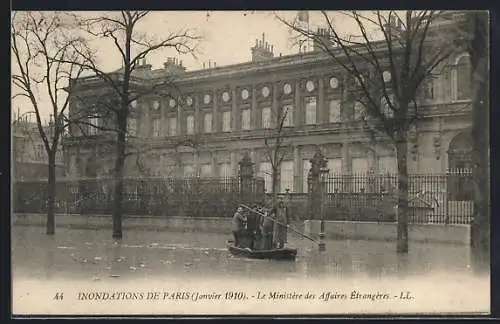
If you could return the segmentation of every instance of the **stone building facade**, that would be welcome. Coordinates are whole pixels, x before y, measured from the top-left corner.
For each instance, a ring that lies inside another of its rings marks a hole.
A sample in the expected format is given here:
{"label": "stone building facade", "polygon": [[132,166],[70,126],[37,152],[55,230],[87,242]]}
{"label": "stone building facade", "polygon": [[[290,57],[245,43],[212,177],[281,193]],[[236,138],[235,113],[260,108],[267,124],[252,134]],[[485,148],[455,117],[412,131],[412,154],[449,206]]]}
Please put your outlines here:
{"label": "stone building facade", "polygon": [[[20,119],[14,118],[12,125],[12,174],[14,180],[36,180],[47,179],[48,175],[48,160],[43,141],[40,136],[37,124],[26,119]],[[65,169],[63,155],[63,151],[60,145],[61,150],[56,153],[56,177],[62,177],[65,175]]]}
{"label": "stone building facade", "polygon": [[[284,108],[287,112],[282,132],[287,153],[281,165],[280,191],[305,192],[310,160],[318,147],[328,159],[328,167],[331,173],[348,174],[372,171],[395,172],[397,168],[394,150],[384,141],[373,142],[364,130],[359,105],[347,97],[347,88],[356,86],[352,79],[324,53],[316,50],[293,55],[274,57],[272,45],[261,39],[252,48],[252,62],[188,71],[176,59],[168,59],[163,69],[154,70],[144,62],[134,73],[134,85],[162,83],[168,78],[174,80],[175,88],[159,87],[155,95],[145,96],[131,103],[131,115],[129,121],[129,141],[145,150],[126,160],[126,174],[130,176],[145,174],[153,176],[228,176],[237,174],[239,161],[247,151],[255,165],[255,173],[266,178],[266,190],[271,190],[269,150],[264,141],[276,134],[277,117]],[[426,82],[418,98],[422,116],[410,131],[409,160],[409,173],[445,173],[448,168],[469,168],[471,109],[470,65],[467,54],[458,52],[436,69],[440,74]],[[67,171],[71,175],[82,177],[106,175],[113,166],[113,155],[109,145],[102,144],[111,141],[107,132],[87,126],[87,131],[74,127],[65,143],[65,150],[69,158]],[[71,109],[76,112],[82,109],[82,102],[89,104],[94,101],[102,87],[96,78],[79,79],[78,95],[85,100],[73,100]],[[192,140],[198,144],[196,148],[177,144]],[[102,119],[91,117],[89,123],[107,123]],[[390,74],[384,73],[384,78],[390,78]]]}

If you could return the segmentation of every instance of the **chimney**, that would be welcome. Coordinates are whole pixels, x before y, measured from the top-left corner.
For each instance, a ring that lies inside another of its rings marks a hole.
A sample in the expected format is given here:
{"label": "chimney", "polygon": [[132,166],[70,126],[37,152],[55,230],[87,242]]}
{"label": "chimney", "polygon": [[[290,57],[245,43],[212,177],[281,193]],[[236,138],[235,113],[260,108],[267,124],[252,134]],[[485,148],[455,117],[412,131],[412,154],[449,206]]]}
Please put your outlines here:
{"label": "chimney", "polygon": [[152,66],[151,64],[147,64],[147,62],[145,58],[143,59],[138,61],[137,69],[144,70],[151,70]]}
{"label": "chimney", "polygon": [[391,16],[387,22],[388,23],[384,24],[384,29],[388,32],[394,34],[392,35],[397,35],[402,29],[402,22],[397,16],[391,15]]}
{"label": "chimney", "polygon": [[332,41],[330,31],[328,28],[318,28],[315,34],[315,36],[313,42],[313,50],[316,51],[323,51],[324,49],[325,44],[329,47],[335,47],[335,42]]}
{"label": "chimney", "polygon": [[180,74],[185,72],[186,68],[182,65],[182,61],[180,61],[176,58],[168,57],[166,62],[164,62],[164,69],[167,73],[172,74]]}
{"label": "chimney", "polygon": [[265,33],[262,33],[262,40],[260,40],[256,39],[255,46],[251,48],[252,56],[252,62],[257,62],[262,61],[273,58],[274,57],[273,50],[273,46],[265,40]]}

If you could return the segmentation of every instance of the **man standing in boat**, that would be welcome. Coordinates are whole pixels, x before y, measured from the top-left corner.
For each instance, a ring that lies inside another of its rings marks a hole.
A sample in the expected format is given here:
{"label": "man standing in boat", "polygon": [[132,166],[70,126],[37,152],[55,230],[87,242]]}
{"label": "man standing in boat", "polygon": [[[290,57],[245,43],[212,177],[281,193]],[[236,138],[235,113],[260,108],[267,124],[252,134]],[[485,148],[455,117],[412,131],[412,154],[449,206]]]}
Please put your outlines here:
{"label": "man standing in boat", "polygon": [[247,234],[249,242],[249,249],[253,249],[257,248],[257,233],[259,222],[258,224],[259,219],[257,214],[256,213],[252,211],[253,212],[249,212],[247,218],[246,216],[247,222]]}
{"label": "man standing in boat", "polygon": [[239,247],[243,238],[245,230],[246,217],[243,213],[243,208],[239,206],[233,217],[233,227],[234,243],[236,247]]}
{"label": "man standing in boat", "polygon": [[283,248],[287,240],[287,228],[288,222],[287,211],[284,202],[280,200],[276,209],[276,223],[274,226],[274,240],[276,248],[280,249]]}
{"label": "man standing in boat", "polygon": [[274,219],[275,214],[272,209],[269,213],[266,209],[265,213],[265,217],[263,217],[262,222],[261,228],[262,235],[260,248],[263,250],[269,250],[273,249],[273,233],[275,224],[274,223]]}

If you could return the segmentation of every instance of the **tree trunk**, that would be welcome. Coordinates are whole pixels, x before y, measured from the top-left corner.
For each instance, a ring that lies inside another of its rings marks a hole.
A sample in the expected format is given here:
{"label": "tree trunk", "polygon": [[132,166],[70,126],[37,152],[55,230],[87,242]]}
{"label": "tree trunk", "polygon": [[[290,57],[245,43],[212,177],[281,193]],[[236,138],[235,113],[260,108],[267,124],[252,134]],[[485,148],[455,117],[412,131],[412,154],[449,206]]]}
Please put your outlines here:
{"label": "tree trunk", "polygon": [[54,235],[55,231],[55,210],[56,192],[56,188],[55,155],[55,150],[54,150],[48,154],[48,201],[47,199],[48,208],[46,228],[46,235]]}
{"label": "tree trunk", "polygon": [[123,235],[122,230],[122,211],[123,207],[122,203],[123,199],[123,189],[124,185],[123,180],[124,173],[125,151],[125,140],[126,132],[122,130],[126,127],[126,120],[124,121],[119,121],[118,123],[120,130],[117,135],[116,150],[115,162],[114,175],[114,191],[113,214],[112,221],[113,219],[113,232],[112,237],[117,239],[121,239]]}
{"label": "tree trunk", "polygon": [[397,253],[408,253],[408,178],[407,161],[408,147],[406,138],[404,136],[400,136],[396,143],[396,150],[398,173],[397,203],[396,213],[397,221]]}
{"label": "tree trunk", "polygon": [[488,12],[473,12],[471,18],[471,24],[473,35],[470,50],[470,54],[472,73],[473,99],[472,116],[473,120],[472,133],[473,149],[472,153],[473,167],[474,196],[473,207],[473,218],[471,224],[471,249],[472,263],[475,268],[480,270],[489,269],[490,259],[490,215],[489,208],[490,204],[489,197],[490,192],[489,187],[489,103],[488,56]]}
{"label": "tree trunk", "polygon": [[279,177],[280,179],[279,172],[279,167],[274,167],[272,170],[272,206],[275,207],[277,206],[277,196],[279,192]]}

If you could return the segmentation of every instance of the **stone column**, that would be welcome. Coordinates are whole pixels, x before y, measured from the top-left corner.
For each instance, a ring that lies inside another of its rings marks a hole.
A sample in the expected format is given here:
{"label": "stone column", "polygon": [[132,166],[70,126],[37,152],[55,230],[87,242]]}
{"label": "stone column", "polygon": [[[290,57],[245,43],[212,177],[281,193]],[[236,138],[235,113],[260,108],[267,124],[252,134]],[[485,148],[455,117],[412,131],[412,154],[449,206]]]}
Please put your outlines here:
{"label": "stone column", "polygon": [[318,116],[317,120],[317,124],[323,124],[328,122],[327,118],[324,116],[328,117],[328,112],[327,114],[325,105],[324,88],[324,78],[321,76],[318,81],[318,99],[317,112]]}
{"label": "stone column", "polygon": [[349,174],[352,172],[352,165],[349,142],[345,141],[342,144],[341,152],[342,158],[342,167],[341,167],[343,176],[344,175]]}
{"label": "stone column", "polygon": [[342,144],[341,155],[342,153],[342,168],[341,166],[343,178],[344,180],[342,184],[343,188],[341,189],[345,192],[349,192],[351,188],[351,183],[350,179],[349,179],[344,176],[352,175],[352,163],[349,144],[346,140]]}
{"label": "stone column", "polygon": [[344,76],[343,81],[341,87],[342,87],[341,94],[341,120],[344,121],[350,120],[353,115],[353,105],[354,105],[350,97],[349,92],[348,77],[346,76],[348,75]]}
{"label": "stone column", "polygon": [[178,105],[177,108],[177,123],[176,121],[177,127],[177,134],[180,135],[184,135],[185,133],[185,126],[184,128],[185,123],[183,123],[184,111],[182,107]]}
{"label": "stone column", "polygon": [[166,128],[167,122],[167,111],[168,103],[166,99],[164,98],[159,102],[161,102],[160,107],[160,136],[163,137],[167,136],[167,126]]}
{"label": "stone column", "polygon": [[257,109],[258,109],[257,100],[257,87],[258,86],[254,85],[251,90],[251,99],[252,97],[251,106],[251,122],[250,124],[252,129],[257,129],[259,124],[258,120],[258,116],[259,116]]}
{"label": "stone column", "polygon": [[230,155],[231,164],[232,174],[233,176],[237,176],[238,174],[238,164],[236,152],[232,151],[231,150]]}
{"label": "stone column", "polygon": [[212,121],[212,132],[215,133],[219,131],[220,129],[218,111],[218,104],[217,91],[215,90],[213,91],[212,100],[213,104]]}
{"label": "stone column", "polygon": [[212,173],[214,177],[219,177],[219,175],[217,153],[215,150],[211,150],[213,151],[210,151],[211,162],[212,166]]}
{"label": "stone column", "polygon": [[238,112],[237,101],[237,96],[236,89],[234,86],[232,89],[231,101],[232,99],[232,110],[231,114],[232,120],[232,131],[233,131],[241,129],[240,122],[241,119]]}
{"label": "stone column", "polygon": [[367,154],[368,170],[373,170],[374,172],[377,168],[377,161],[375,149],[376,149],[375,147],[371,147],[371,149],[367,150]]}
{"label": "stone column", "polygon": [[152,121],[150,118],[149,110],[149,106],[144,104],[143,108],[144,108],[141,113],[142,121],[139,126],[140,130],[139,128],[140,133],[138,135],[142,137],[146,137],[147,138],[152,136]]}
{"label": "stone column", "polygon": [[200,155],[199,150],[195,150],[194,155],[194,170],[195,176],[199,176],[200,174]]}
{"label": "stone column", "polygon": [[294,114],[295,112],[294,120],[295,126],[300,126],[304,124],[304,108],[302,104],[301,105],[300,86],[300,82],[295,83],[294,102]]}
{"label": "stone column", "polygon": [[278,102],[278,87],[276,83],[273,83],[272,88],[272,102],[271,123],[271,127],[273,128],[277,127],[278,119],[277,121],[278,113],[278,109],[280,108],[281,102]]}
{"label": "stone column", "polygon": [[202,120],[203,116],[201,116],[200,109],[200,100],[199,96],[195,96],[194,99],[194,106],[195,110],[194,117],[194,132],[196,133],[200,133],[202,132],[202,128],[203,122]]}
{"label": "stone column", "polygon": [[253,163],[254,161],[255,167],[255,172],[257,175],[259,171],[260,172],[261,154],[261,153],[258,149],[252,151],[253,154],[252,159]]}
{"label": "stone column", "polygon": [[300,154],[300,147],[298,146],[294,146],[293,149],[293,158],[294,164],[293,168],[294,180],[294,184],[295,192],[302,192],[302,180],[301,182],[302,177],[301,176],[302,172]]}
{"label": "stone column", "polygon": [[375,147],[371,147],[371,149],[367,151],[368,165],[368,176],[367,191],[370,192],[374,192],[376,188],[375,187],[375,172],[377,168],[377,158],[375,150]]}

